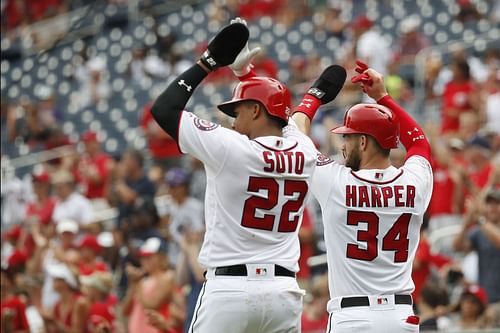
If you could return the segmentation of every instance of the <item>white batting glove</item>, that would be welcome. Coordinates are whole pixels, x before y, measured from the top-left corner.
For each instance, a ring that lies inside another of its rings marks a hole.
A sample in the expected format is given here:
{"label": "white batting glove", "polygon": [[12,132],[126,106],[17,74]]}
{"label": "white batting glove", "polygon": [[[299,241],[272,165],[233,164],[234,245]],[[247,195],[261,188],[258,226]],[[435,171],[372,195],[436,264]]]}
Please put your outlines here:
{"label": "white batting glove", "polygon": [[[245,75],[249,73],[253,67],[251,63],[253,59],[258,55],[262,48],[258,47],[250,50],[247,42],[246,46],[242,49],[238,55],[233,63],[229,66],[235,75],[239,77]],[[230,21],[231,24],[236,23],[241,23],[247,26],[247,22],[239,17],[238,17]]]}

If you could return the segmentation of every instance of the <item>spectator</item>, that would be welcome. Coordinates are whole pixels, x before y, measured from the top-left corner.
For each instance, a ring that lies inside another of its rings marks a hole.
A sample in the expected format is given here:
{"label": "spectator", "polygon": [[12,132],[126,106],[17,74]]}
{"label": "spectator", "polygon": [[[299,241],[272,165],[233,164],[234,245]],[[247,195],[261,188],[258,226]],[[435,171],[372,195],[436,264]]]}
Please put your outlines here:
{"label": "spectator", "polygon": [[95,272],[90,275],[80,277],[80,282],[82,286],[82,291],[90,305],[89,314],[89,319],[87,325],[87,333],[117,332],[120,328],[120,327],[116,320],[115,311],[119,299],[111,292],[113,285],[112,275],[108,272]]}
{"label": "spectator", "polygon": [[121,161],[117,164],[116,178],[111,188],[111,196],[110,201],[116,204],[119,210],[118,223],[118,230],[126,219],[130,218],[130,213],[137,199],[141,198],[145,199],[154,197],[155,189],[154,185],[147,177],[144,170],[144,158],[141,152],[134,150],[127,150],[122,156]]}
{"label": "spectator", "polygon": [[166,133],[162,130],[152,116],[151,111],[152,104],[150,101],[144,108],[141,116],[140,125],[146,138],[150,154],[153,159],[154,164],[161,167],[164,172],[174,166],[181,166],[181,153],[178,148],[177,143]]}
{"label": "spectator", "polygon": [[255,57],[253,61],[254,70],[257,76],[261,76],[274,78],[278,79],[278,71],[279,67],[276,61],[266,55],[265,50],[261,50]]}
{"label": "spectator", "polygon": [[191,160],[191,174],[190,189],[189,191],[191,196],[200,201],[204,203],[205,197],[205,192],[207,180],[206,179],[206,173],[202,162],[199,160],[191,156],[190,158]]}
{"label": "spectator", "polygon": [[57,225],[61,220],[69,219],[77,222],[82,229],[87,228],[93,221],[93,210],[90,201],[85,197],[76,191],[75,186],[74,178],[72,174],[65,170],[58,170],[52,177],[52,182],[57,198],[53,213],[53,220]]}
{"label": "spectator", "polygon": [[183,325],[188,328],[192,320],[199,293],[200,293],[204,282],[205,282],[205,269],[198,263],[198,257],[203,241],[203,234],[192,230],[188,228],[183,233],[182,238],[179,244],[180,252],[176,265],[176,272],[178,284],[188,290],[186,309],[186,317]]}
{"label": "spectator", "polygon": [[146,47],[142,46],[136,46],[132,48],[132,58],[128,66],[128,74],[130,78],[133,82],[140,82],[147,76],[145,72],[144,65],[146,54]]}
{"label": "spectator", "polygon": [[166,254],[167,248],[167,243],[159,238],[149,238],[140,249],[141,263],[141,268],[137,268],[130,265],[126,268],[130,281],[126,295],[122,303],[122,310],[124,315],[129,317],[128,326],[129,332],[156,333],[161,331],[148,324],[148,310],[158,311],[164,318],[167,324],[166,331],[172,330],[172,332],[182,332],[182,321],[178,318],[172,315],[171,304],[175,290],[175,277],[174,272],[168,269],[168,262]]}
{"label": "spectator", "polygon": [[80,251],[79,274],[82,276],[86,276],[91,275],[95,272],[108,272],[108,267],[102,260],[97,257],[102,249],[97,240],[96,236],[88,234],[81,238],[78,247]]}
{"label": "spectator", "polygon": [[389,59],[390,61],[390,48],[388,44],[380,33],[374,29],[374,22],[366,16],[363,15],[356,18],[352,23],[351,27],[353,31],[356,48],[356,58],[365,62],[369,67],[374,69],[383,75],[387,74]]}
{"label": "spectator", "polygon": [[447,293],[445,289],[436,284],[429,283],[422,287],[419,300],[417,302],[418,312],[420,319],[420,330],[421,332],[442,330],[447,328],[450,324],[449,318],[443,316],[445,309],[449,302]]}
{"label": "spectator", "polygon": [[498,284],[498,277],[500,274],[500,188],[487,190],[484,199],[478,198],[477,202],[472,204],[470,208],[465,215],[462,229],[455,239],[454,246],[457,251],[468,251],[473,250],[477,251],[479,262],[479,285],[484,289],[489,300],[489,302],[494,303],[500,301],[500,284]]}
{"label": "spectator", "polygon": [[399,30],[401,34],[397,43],[395,55],[397,57],[400,68],[399,73],[405,80],[412,82],[415,74],[415,56],[423,49],[431,45],[430,43],[424,34],[419,31],[419,27],[421,26],[421,20],[416,16],[409,16],[401,21]]}
{"label": "spectator", "polygon": [[111,88],[108,81],[108,74],[106,70],[106,64],[105,60],[99,57],[92,57],[83,65],[76,69],[75,76],[79,83],[80,87],[78,93],[72,94],[73,102],[81,109],[96,104],[102,100],[107,100],[110,96],[111,92]]}
{"label": "spectator", "polygon": [[109,185],[110,175],[114,163],[111,157],[107,153],[102,152],[97,133],[91,130],[84,132],[81,136],[81,140],[84,144],[85,150],[83,155],[78,162],[76,172],[76,177],[78,181],[83,187],[85,196],[89,199],[98,199],[105,198],[106,190]]}
{"label": "spectator", "polygon": [[489,183],[494,171],[494,165],[491,160],[492,154],[491,149],[491,145],[487,138],[478,135],[470,139],[467,144],[464,157],[467,163],[466,169],[462,170],[462,176],[464,179],[469,194],[476,195],[478,191],[484,188]]}
{"label": "spectator", "polygon": [[40,238],[43,240],[38,242],[38,247],[33,259],[33,264],[35,272],[42,272],[44,276],[44,280],[42,288],[41,304],[44,310],[51,311],[56,303],[59,301],[59,297],[54,288],[54,281],[53,276],[49,274],[53,266],[58,266],[62,264],[76,265],[78,261],[79,255],[74,246],[74,241],[78,232],[78,225],[75,221],[69,220],[61,220],[56,227],[57,235],[57,239],[49,239]]}
{"label": "spectator", "polygon": [[67,265],[63,264],[50,266],[48,273],[54,280],[54,289],[58,294],[60,298],[55,305],[52,313],[43,312],[43,316],[46,322],[56,328],[56,330],[61,332],[82,333],[86,332],[87,322],[89,318],[89,313],[90,305],[86,299],[79,293],[79,286],[76,277]]}
{"label": "spectator", "polygon": [[490,130],[498,136],[500,136],[500,114],[498,111],[500,108],[500,69],[491,72],[489,76],[488,82],[485,86],[486,98],[485,104],[486,122],[485,127]]}
{"label": "spectator", "polygon": [[468,112],[477,112],[477,98],[475,89],[476,89],[471,79],[469,66],[466,60],[461,58],[456,57],[453,61],[451,66],[452,72],[452,80],[446,84],[444,90],[442,97],[442,119],[441,130],[443,134],[447,134],[457,132],[459,128],[459,118],[461,113]]}
{"label": "spectator", "polygon": [[35,199],[27,205],[26,214],[26,219],[29,224],[38,224],[47,225],[52,222],[52,216],[56,201],[50,194],[51,186],[51,181],[49,173],[43,170],[32,173],[32,181]]}
{"label": "spectator", "polygon": [[25,220],[26,214],[26,208],[30,198],[31,194],[27,185],[24,181],[16,177],[12,177],[11,179],[2,179],[1,188],[1,228],[10,227],[17,224],[21,224]]}
{"label": "spectator", "polygon": [[[464,183],[458,168],[463,168],[463,162],[461,163],[454,158],[455,151],[463,149],[463,142],[454,140],[444,143],[437,140],[433,140],[433,157],[432,164],[434,177],[433,180],[433,192],[427,213],[429,217],[429,235],[432,237],[444,227],[453,226],[457,226],[461,224],[461,216],[463,208],[464,194]],[[441,253],[451,254],[452,250],[452,239],[447,239],[440,243]]]}
{"label": "spectator", "polygon": [[25,311],[26,311],[24,303],[14,294],[15,286],[12,274],[11,276],[8,271],[2,268],[0,281],[1,285],[1,300],[0,306],[1,322],[1,332],[24,333],[29,333],[29,327]]}
{"label": "spectator", "polygon": [[304,309],[301,320],[302,333],[314,333],[325,332],[328,322],[329,316],[326,307],[329,299],[328,280],[327,275],[323,274],[315,278],[312,287],[310,300],[304,305]]}
{"label": "spectator", "polygon": [[449,328],[451,330],[455,329],[464,330],[477,330],[483,328],[484,325],[482,316],[484,313],[488,303],[488,297],[484,289],[475,285],[471,285],[466,288],[462,294],[458,307],[458,320],[453,321]]}
{"label": "spectator", "polygon": [[340,40],[340,41],[344,41],[346,37],[345,32],[347,25],[341,15],[342,13],[342,9],[340,4],[332,4],[326,8],[320,8],[313,16],[313,20],[316,25],[316,29],[319,31],[326,31],[327,36],[336,38]]}
{"label": "spectator", "polygon": [[166,173],[165,180],[169,189],[169,193],[172,199],[172,202],[167,213],[170,221],[169,226],[169,231],[173,241],[169,245],[170,262],[175,266],[180,251],[179,246],[184,236],[184,232],[191,232],[200,234],[201,239],[204,231],[204,226],[203,203],[194,198],[189,196],[189,174],[181,168],[172,168]]}
{"label": "spectator", "polygon": [[56,126],[62,119],[62,113],[59,109],[56,102],[56,95],[53,88],[47,86],[43,86],[36,91],[39,101],[37,105],[37,123],[39,127],[40,125],[42,131],[49,131]]}
{"label": "spectator", "polygon": [[412,297],[416,304],[419,300],[421,289],[426,283],[431,273],[431,249],[430,244],[427,238],[424,228],[422,226],[420,235],[420,239],[415,256],[412,267],[412,279],[415,286]]}
{"label": "spectator", "polygon": [[21,237],[24,233],[23,228],[19,225],[15,225],[6,230],[2,235],[2,247],[1,256],[2,260],[1,261],[2,267],[8,267],[8,259],[14,252],[17,248],[21,246]]}

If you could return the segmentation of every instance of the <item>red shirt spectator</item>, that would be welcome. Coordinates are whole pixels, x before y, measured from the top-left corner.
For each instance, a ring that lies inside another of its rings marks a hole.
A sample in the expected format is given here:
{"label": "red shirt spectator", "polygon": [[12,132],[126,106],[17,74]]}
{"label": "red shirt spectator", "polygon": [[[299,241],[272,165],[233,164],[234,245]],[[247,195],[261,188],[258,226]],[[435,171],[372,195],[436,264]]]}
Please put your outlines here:
{"label": "red shirt spectator", "polygon": [[98,242],[96,237],[93,235],[85,235],[81,240],[78,247],[81,251],[81,261],[79,264],[79,271],[81,275],[85,276],[93,274],[95,272],[108,272],[108,266],[96,256],[101,252],[101,247]]}
{"label": "red shirt spectator", "polygon": [[277,14],[280,10],[287,2],[284,0],[258,0],[254,1],[246,1],[240,4],[238,10],[238,16],[242,17],[248,20],[256,19],[262,16],[273,16]]}
{"label": "red shirt spectator", "polygon": [[149,103],[144,107],[140,123],[146,137],[149,149],[152,156],[156,161],[179,157],[181,154],[175,141],[166,133],[162,130],[152,116],[151,111],[152,103]]}
{"label": "red shirt spectator", "polygon": [[278,74],[278,66],[274,60],[270,58],[266,57],[260,58],[258,55],[253,64],[255,68],[253,68],[257,75],[258,76],[277,78]]}
{"label": "red shirt spectator", "polygon": [[434,216],[442,214],[453,214],[454,206],[454,199],[453,194],[455,190],[455,183],[452,178],[449,168],[441,166],[436,162],[434,167],[433,192],[431,200],[428,208],[428,212],[430,216]]}
{"label": "red shirt spectator", "polygon": [[104,198],[106,193],[106,188],[108,184],[109,180],[110,171],[113,165],[113,159],[107,154],[101,151],[100,144],[98,140],[98,134],[93,131],[87,131],[82,134],[81,139],[85,145],[86,155],[78,162],[78,166],[76,172],[76,180],[85,187],[85,196],[90,199]]}
{"label": "red shirt spectator", "polygon": [[20,299],[15,296],[11,296],[1,301],[0,306],[1,310],[1,314],[2,328],[5,323],[10,321],[12,332],[20,332],[18,331],[28,332],[29,328],[25,312],[26,309],[24,303]]}
{"label": "red shirt spectator", "polygon": [[459,128],[459,114],[462,112],[471,111],[471,106],[469,100],[470,93],[474,91],[474,85],[470,82],[459,83],[451,82],[447,84],[443,93],[443,107],[442,130],[443,133],[453,131],[457,131]]}
{"label": "red shirt spectator", "polygon": [[412,279],[415,285],[415,289],[412,295],[415,303],[417,302],[420,295],[420,290],[425,284],[430,274],[431,270],[431,257],[430,245],[426,238],[422,236],[419,243],[413,264]]}
{"label": "red shirt spectator", "polygon": [[27,218],[33,218],[38,222],[45,225],[49,224],[51,222],[52,214],[55,204],[55,198],[48,198],[42,202],[33,202],[28,204],[27,209]]}
{"label": "red shirt spectator", "polygon": [[39,223],[46,225],[50,223],[52,218],[52,214],[54,209],[55,203],[55,199],[50,196],[50,178],[49,174],[45,171],[40,171],[32,174],[32,179],[34,191],[36,195],[36,200],[28,204],[27,209],[26,216],[27,220],[31,220],[32,222]]}
{"label": "red shirt spectator", "polygon": [[475,91],[475,88],[470,78],[469,67],[466,60],[455,60],[452,65],[453,77],[452,79],[445,87],[442,98],[443,103],[442,104],[442,123],[441,128],[443,133],[458,131],[460,123],[459,122],[459,118],[461,113],[474,110],[473,104],[474,104],[472,95]]}
{"label": "red shirt spectator", "polygon": [[99,326],[104,322],[106,323],[108,327],[114,327],[114,322],[116,317],[115,313],[115,309],[118,304],[118,298],[114,295],[110,294],[107,299],[103,301],[99,301],[92,303],[89,312],[89,326],[88,333],[96,333]]}

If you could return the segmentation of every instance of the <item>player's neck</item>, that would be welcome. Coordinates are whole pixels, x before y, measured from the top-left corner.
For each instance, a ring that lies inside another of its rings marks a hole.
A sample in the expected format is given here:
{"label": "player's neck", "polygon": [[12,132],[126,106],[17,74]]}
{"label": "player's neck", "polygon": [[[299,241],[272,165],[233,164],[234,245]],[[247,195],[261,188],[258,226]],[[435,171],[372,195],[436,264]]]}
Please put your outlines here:
{"label": "player's neck", "polygon": [[281,137],[282,135],[282,129],[280,128],[269,125],[265,125],[259,126],[261,125],[257,126],[254,126],[248,135],[250,139],[254,139],[259,137],[268,136],[277,136]]}
{"label": "player's neck", "polygon": [[360,165],[360,170],[363,169],[385,169],[391,166],[391,164],[389,158],[383,156],[377,155],[372,155],[370,156],[362,159]]}

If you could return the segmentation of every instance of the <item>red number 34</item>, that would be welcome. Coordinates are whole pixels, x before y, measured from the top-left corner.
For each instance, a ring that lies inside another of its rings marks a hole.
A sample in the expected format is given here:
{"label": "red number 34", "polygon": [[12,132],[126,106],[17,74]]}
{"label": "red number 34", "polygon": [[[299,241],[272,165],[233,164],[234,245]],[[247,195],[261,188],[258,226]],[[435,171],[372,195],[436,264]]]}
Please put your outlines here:
{"label": "red number 34", "polygon": [[[280,193],[280,188],[278,182],[272,178],[250,177],[248,185],[248,192],[259,193],[259,191],[267,191],[267,198],[253,195],[246,200],[244,206],[241,225],[245,227],[273,231],[276,216],[273,214],[265,214],[261,217],[254,216],[257,209],[270,211],[277,205]],[[297,180],[284,180],[284,195],[287,197],[297,195],[297,198],[288,200],[282,207],[279,219],[278,232],[294,232],[297,228],[299,217],[297,214],[290,220],[290,214],[298,212],[302,206],[308,190],[308,186],[305,181]]]}
{"label": "red number 34", "polygon": [[[378,215],[372,212],[360,211],[348,211],[347,218],[347,224],[356,226],[360,223],[367,223],[367,230],[358,230],[357,235],[357,240],[366,243],[366,248],[361,248],[356,244],[348,243],[346,252],[347,258],[369,261],[374,260],[378,255],[378,245],[379,219]],[[383,238],[382,243],[382,251],[395,251],[394,256],[394,263],[406,262],[408,258],[408,249],[409,245],[408,232],[409,223],[412,216],[410,213],[402,213]]]}

